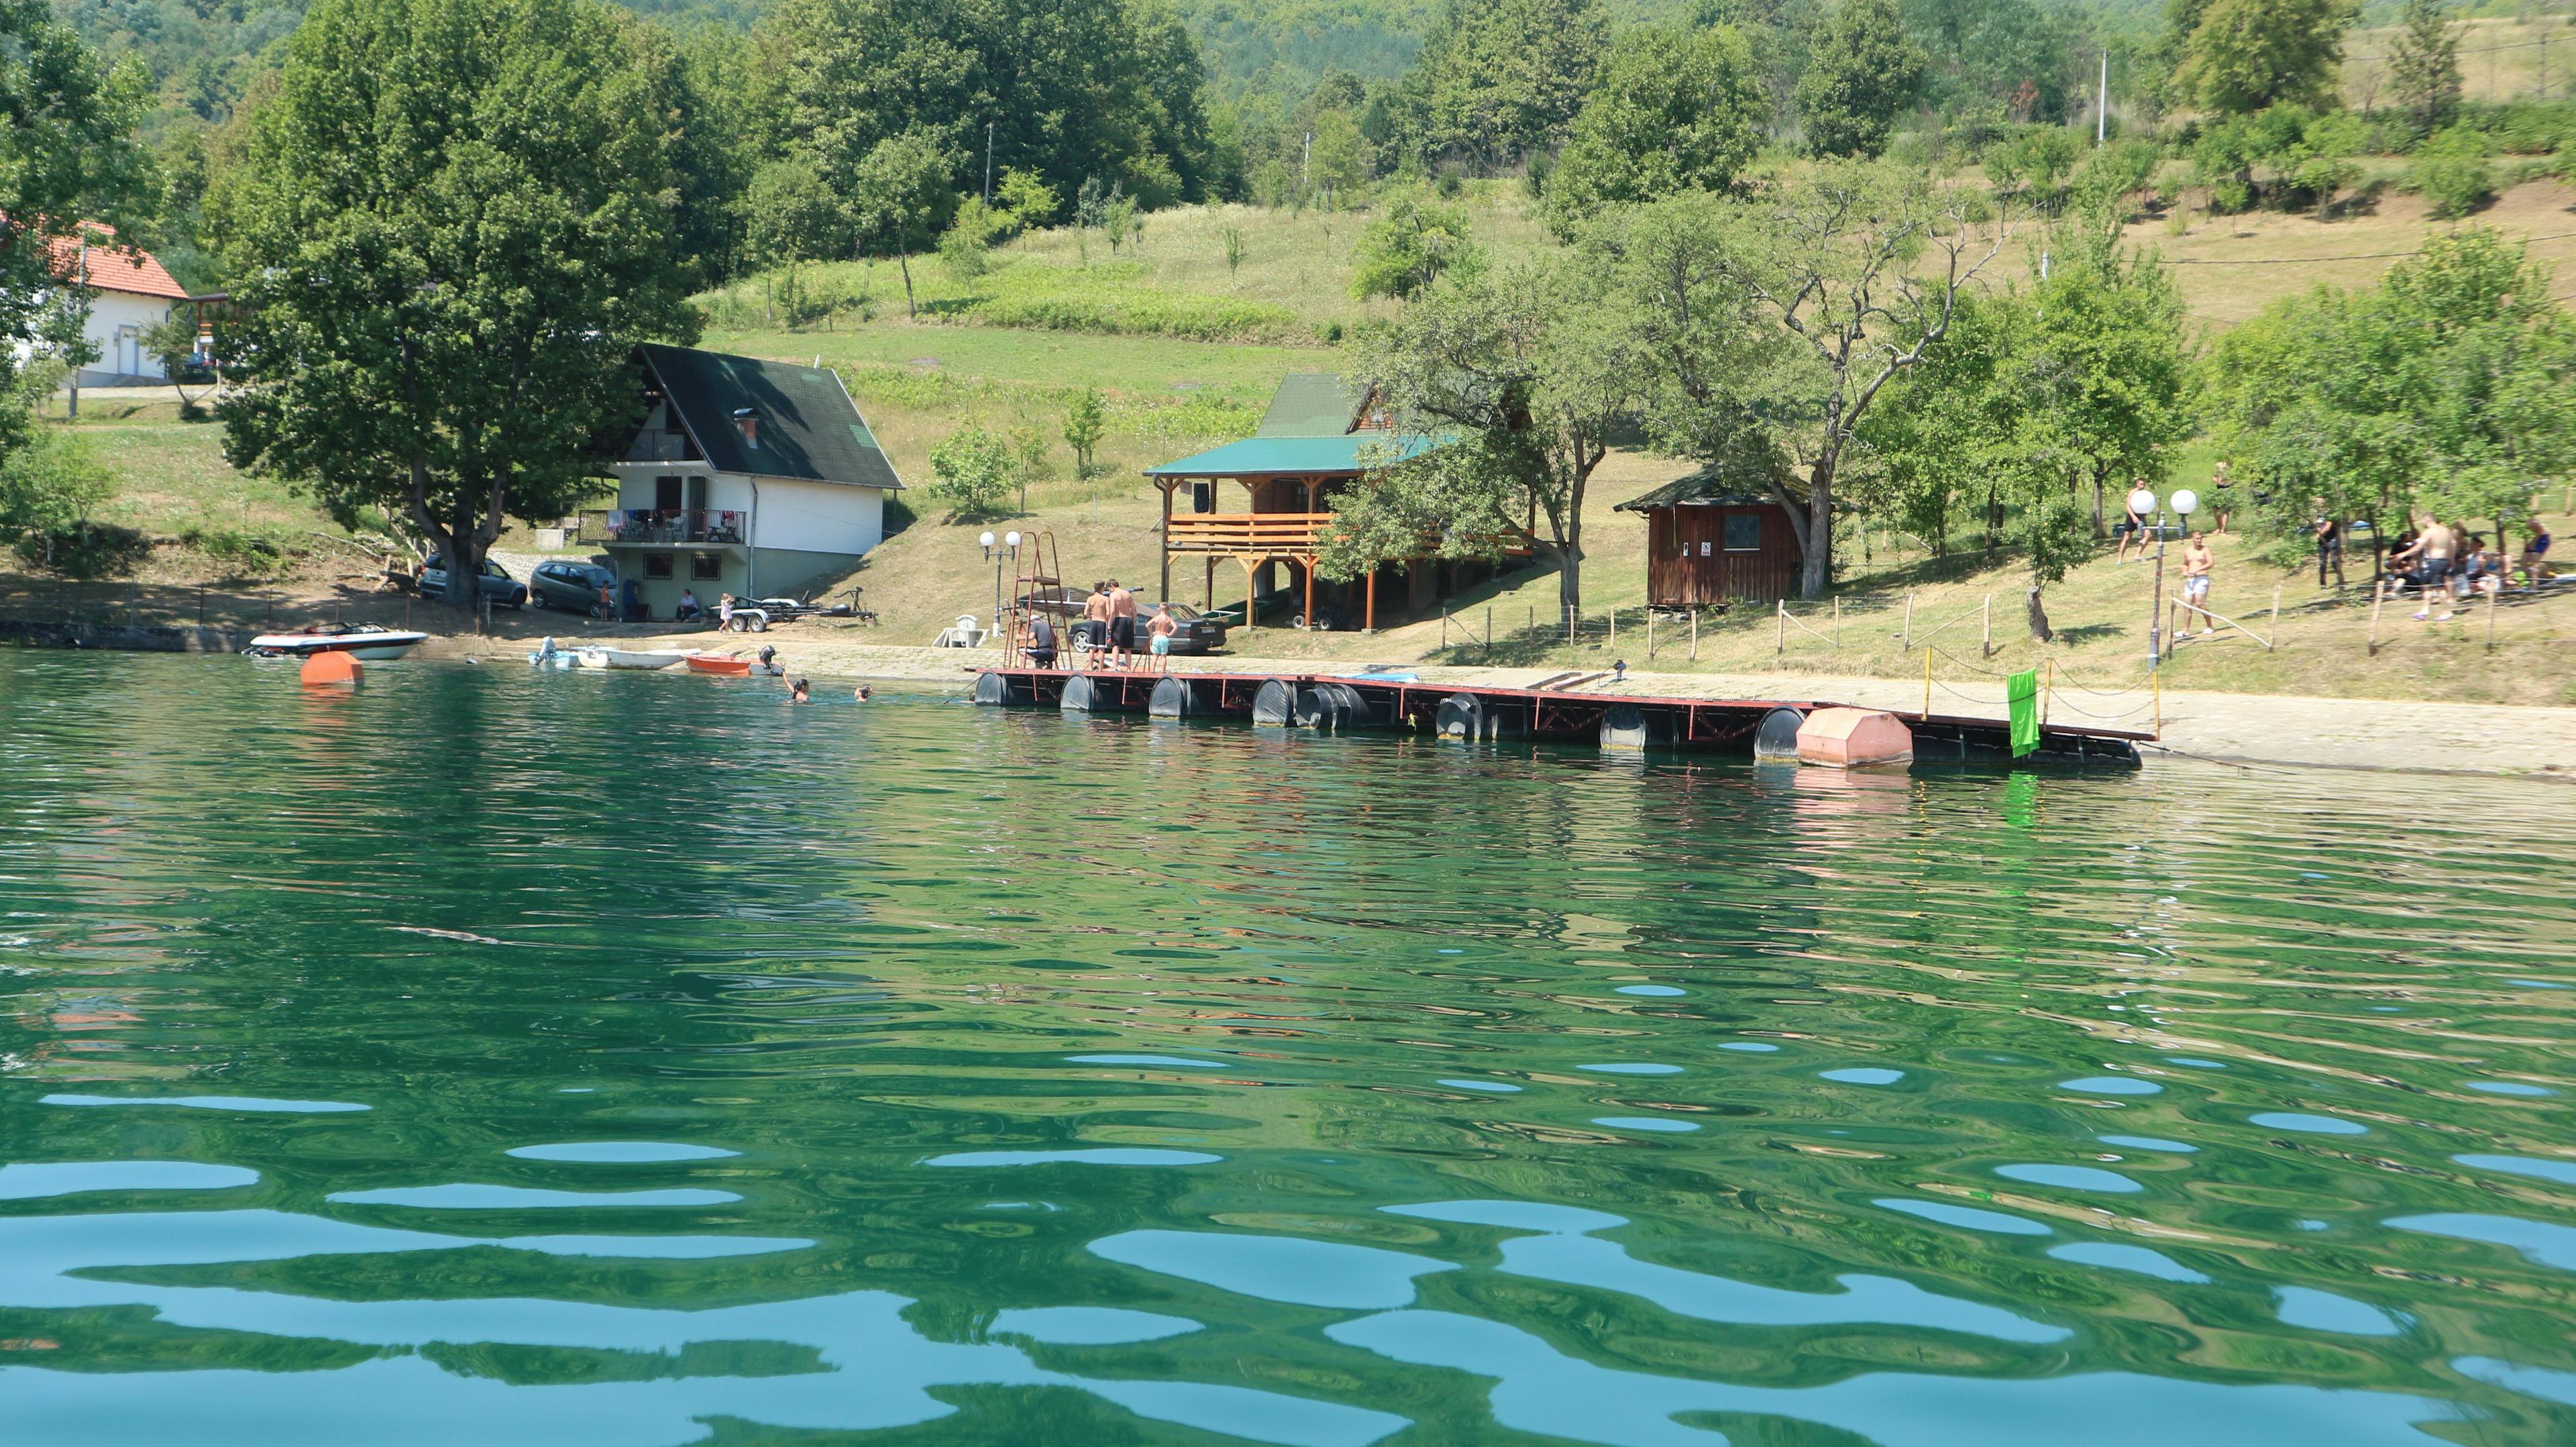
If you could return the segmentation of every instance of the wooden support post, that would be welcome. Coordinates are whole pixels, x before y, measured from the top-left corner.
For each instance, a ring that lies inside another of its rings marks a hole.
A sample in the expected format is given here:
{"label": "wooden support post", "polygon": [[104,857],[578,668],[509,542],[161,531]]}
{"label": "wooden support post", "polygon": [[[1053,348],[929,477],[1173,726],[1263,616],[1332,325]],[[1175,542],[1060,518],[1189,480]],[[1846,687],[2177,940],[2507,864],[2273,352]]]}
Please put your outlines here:
{"label": "wooden support post", "polygon": [[1442,612],[1442,627],[1440,648],[1444,650],[1448,647],[1449,624],[1450,622],[1449,611],[1444,605]]}
{"label": "wooden support post", "polygon": [[1314,604],[1313,600],[1314,582],[1314,568],[1311,560],[1300,560],[1303,576],[1303,623],[1306,629],[1312,631],[1314,619]]}
{"label": "wooden support post", "polygon": [[1785,599],[1775,602],[1775,617],[1777,632],[1777,641],[1775,647],[1775,659],[1785,659],[1785,632],[1786,624]]}
{"label": "wooden support post", "polygon": [[1649,662],[1653,661],[1655,650],[1654,627],[1654,613],[1650,604],[1646,611],[1646,627],[1647,631],[1646,648],[1646,655]]}
{"label": "wooden support post", "polygon": [[2053,689],[2053,680],[2054,658],[2045,659],[2040,699],[2039,722],[2043,729],[2047,726]]}
{"label": "wooden support post", "polygon": [[1832,637],[1833,647],[1839,651],[1840,603],[1839,594],[1833,601]]}
{"label": "wooden support post", "polygon": [[2282,588],[2277,583],[2271,604],[2269,640],[2265,645],[2268,652],[2277,647],[2278,637],[2278,613]]}
{"label": "wooden support post", "polygon": [[1982,609],[1982,618],[1981,659],[1990,658],[1994,650],[1991,640],[1991,604],[1992,596],[1990,592],[1985,597]]}
{"label": "wooden support post", "polygon": [[2375,657],[2377,640],[2377,632],[2381,609],[2386,594],[2386,583],[2384,578],[2375,583],[2373,605],[2370,616],[2366,656]]}
{"label": "wooden support post", "polygon": [[[1367,576],[1363,632],[1373,633],[1375,629],[1374,618],[1375,597],[1379,569],[1373,565]],[[1310,562],[1310,577],[1309,588],[1311,593],[1311,572],[1312,564]]]}
{"label": "wooden support post", "polygon": [[1924,703],[1921,717],[1928,721],[1932,700],[1932,689],[1933,649],[1927,645],[1924,657]]}
{"label": "wooden support post", "polygon": [[1158,526],[1158,544],[1161,555],[1159,600],[1168,600],[1171,596],[1171,552],[1169,527],[1172,517],[1174,483],[1161,482],[1158,489],[1161,495],[1161,514]]}
{"label": "wooden support post", "polygon": [[2496,591],[2488,593],[2489,609],[2487,636],[2485,651],[2490,654],[2494,653],[2498,602],[2501,591],[2500,585]]}
{"label": "wooden support post", "polygon": [[1699,611],[1695,604],[1690,613],[1690,660],[1696,662],[1698,655],[1698,633]]}

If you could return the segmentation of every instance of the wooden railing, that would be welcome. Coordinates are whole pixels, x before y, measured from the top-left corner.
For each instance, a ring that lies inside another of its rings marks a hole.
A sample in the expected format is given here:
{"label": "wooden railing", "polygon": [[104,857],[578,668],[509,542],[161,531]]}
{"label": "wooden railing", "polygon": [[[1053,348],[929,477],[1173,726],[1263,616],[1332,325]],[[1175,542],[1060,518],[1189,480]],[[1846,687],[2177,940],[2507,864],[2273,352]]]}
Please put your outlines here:
{"label": "wooden railing", "polygon": [[1246,514],[1175,514],[1170,519],[1166,543],[1173,551],[1196,551],[1247,554],[1313,555],[1319,548],[1321,534],[1333,515],[1329,513],[1254,513]]}
{"label": "wooden railing", "polygon": [[[1312,556],[1320,551],[1321,536],[1334,517],[1332,513],[1255,513],[1247,514],[1174,514],[1170,519],[1166,545],[1174,552],[1200,551],[1247,555]],[[1497,540],[1496,550],[1507,556],[1528,556],[1531,549],[1515,538]],[[1419,554],[1427,557],[1439,551],[1442,539],[1437,532],[1424,533]]]}

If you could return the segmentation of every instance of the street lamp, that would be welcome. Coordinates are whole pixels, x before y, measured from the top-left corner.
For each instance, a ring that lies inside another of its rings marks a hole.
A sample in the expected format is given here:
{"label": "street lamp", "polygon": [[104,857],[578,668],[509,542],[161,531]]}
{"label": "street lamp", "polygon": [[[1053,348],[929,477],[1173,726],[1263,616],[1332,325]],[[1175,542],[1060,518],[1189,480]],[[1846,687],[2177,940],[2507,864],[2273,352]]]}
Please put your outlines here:
{"label": "street lamp", "polygon": [[[2162,588],[2166,539],[2166,527],[2162,510],[2157,509],[2154,493],[2142,487],[2132,492],[2128,500],[2132,510],[2142,516],[2153,510],[2156,514],[2157,548],[2149,634],[2151,674],[2159,667],[2163,653],[2161,625],[2163,619]],[[2191,489],[2179,489],[2170,495],[2169,504],[2177,517],[2186,520],[2196,508],[2199,500]]]}

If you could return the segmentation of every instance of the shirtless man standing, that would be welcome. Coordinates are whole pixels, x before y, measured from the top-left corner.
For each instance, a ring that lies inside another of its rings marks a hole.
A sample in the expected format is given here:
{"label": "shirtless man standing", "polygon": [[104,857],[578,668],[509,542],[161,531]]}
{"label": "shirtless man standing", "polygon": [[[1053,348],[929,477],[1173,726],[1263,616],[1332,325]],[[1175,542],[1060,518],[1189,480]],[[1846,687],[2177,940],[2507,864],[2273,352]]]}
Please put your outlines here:
{"label": "shirtless man standing", "polygon": [[2457,548],[2456,534],[2427,512],[2418,518],[2419,533],[2415,543],[2398,554],[2392,561],[2412,565],[2413,575],[2418,584],[2421,607],[2412,617],[2417,621],[2447,621],[2456,615],[2446,609],[2437,620],[2431,616],[2435,590],[2440,588],[2448,604],[2449,578]]}
{"label": "shirtless man standing", "polygon": [[1109,584],[1108,599],[1110,610],[1110,640],[1117,667],[1126,668],[1135,666],[1137,603],[1133,593],[1113,578]]}
{"label": "shirtless man standing", "polygon": [[[2201,615],[2204,634],[2215,634],[2213,617],[2205,608],[2212,581],[2213,556],[2205,533],[2195,531],[2181,554],[2184,572],[2181,606]],[[2176,637],[2188,636],[2189,629],[2177,629]]]}
{"label": "shirtless man standing", "polygon": [[1094,667],[1104,662],[1112,634],[1110,584],[1097,583],[1084,604],[1085,635],[1092,648],[1081,651],[1080,660],[1083,667]]}

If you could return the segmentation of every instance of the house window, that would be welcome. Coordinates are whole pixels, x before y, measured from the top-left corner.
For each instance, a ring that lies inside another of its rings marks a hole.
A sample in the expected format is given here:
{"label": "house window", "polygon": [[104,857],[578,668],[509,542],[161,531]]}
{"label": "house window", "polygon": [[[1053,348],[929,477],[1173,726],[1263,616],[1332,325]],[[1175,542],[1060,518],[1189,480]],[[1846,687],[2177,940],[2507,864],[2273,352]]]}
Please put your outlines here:
{"label": "house window", "polygon": [[1726,551],[1759,551],[1761,547],[1761,518],[1758,513],[1728,513],[1724,518],[1724,547]]}
{"label": "house window", "polygon": [[649,580],[668,580],[674,576],[672,557],[667,554],[648,554],[644,559],[644,576]]}
{"label": "house window", "polygon": [[691,557],[691,579],[702,581],[715,581],[721,577],[720,560],[716,555],[695,552]]}
{"label": "house window", "polygon": [[677,476],[660,476],[655,479],[655,510],[673,514],[682,508],[682,479]]}

